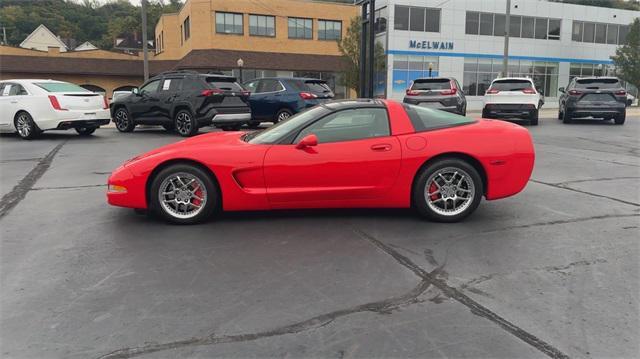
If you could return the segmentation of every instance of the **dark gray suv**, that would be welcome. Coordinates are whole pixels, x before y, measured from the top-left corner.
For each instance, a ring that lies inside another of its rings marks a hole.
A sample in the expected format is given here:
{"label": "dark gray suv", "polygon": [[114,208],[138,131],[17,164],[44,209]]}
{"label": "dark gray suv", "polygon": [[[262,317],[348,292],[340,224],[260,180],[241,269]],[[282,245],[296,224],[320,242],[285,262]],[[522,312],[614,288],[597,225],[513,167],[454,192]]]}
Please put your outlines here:
{"label": "dark gray suv", "polygon": [[464,93],[457,80],[453,78],[437,77],[435,78],[419,78],[414,80],[410,88],[406,90],[406,94],[403,101],[405,103],[432,108],[455,113],[465,116],[467,104]]}
{"label": "dark gray suv", "polygon": [[586,117],[601,118],[605,120],[614,119],[615,124],[624,124],[626,115],[627,95],[618,78],[614,77],[579,77],[571,80],[567,88],[558,88],[562,94],[559,99],[559,109],[558,118],[569,124],[573,118],[580,117]]}

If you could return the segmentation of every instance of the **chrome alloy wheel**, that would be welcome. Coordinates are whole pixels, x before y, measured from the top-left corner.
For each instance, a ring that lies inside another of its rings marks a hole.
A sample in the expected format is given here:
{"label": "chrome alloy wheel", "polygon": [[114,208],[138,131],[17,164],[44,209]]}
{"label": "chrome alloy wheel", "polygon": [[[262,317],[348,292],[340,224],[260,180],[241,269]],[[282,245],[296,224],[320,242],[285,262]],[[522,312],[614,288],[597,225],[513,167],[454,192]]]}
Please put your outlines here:
{"label": "chrome alloy wheel", "polygon": [[25,138],[27,137],[32,133],[33,129],[30,122],[28,115],[27,115],[23,113],[18,116],[18,117],[15,124],[16,125],[16,129],[21,137]]}
{"label": "chrome alloy wheel", "polygon": [[172,174],[163,180],[159,188],[158,195],[159,201],[164,211],[168,214],[176,218],[183,219],[189,219],[195,217],[204,209],[207,202],[207,190],[202,180],[192,174],[184,172],[180,172]]}
{"label": "chrome alloy wheel", "polygon": [[438,214],[445,216],[454,216],[463,212],[472,204],[476,194],[476,190],[471,176],[465,171],[459,168],[451,167],[446,167],[435,172],[427,179],[424,194],[427,204],[432,210]]}
{"label": "chrome alloy wheel", "polygon": [[124,130],[128,128],[129,122],[128,115],[126,111],[122,109],[121,109],[116,112],[115,119],[115,123],[117,127],[120,130]]}
{"label": "chrome alloy wheel", "polygon": [[186,112],[179,112],[176,118],[175,125],[176,129],[180,134],[184,135],[190,133],[192,124],[191,123],[191,119],[190,115]]}
{"label": "chrome alloy wheel", "polygon": [[289,112],[283,111],[277,117],[278,122],[283,121],[291,117],[291,114]]}

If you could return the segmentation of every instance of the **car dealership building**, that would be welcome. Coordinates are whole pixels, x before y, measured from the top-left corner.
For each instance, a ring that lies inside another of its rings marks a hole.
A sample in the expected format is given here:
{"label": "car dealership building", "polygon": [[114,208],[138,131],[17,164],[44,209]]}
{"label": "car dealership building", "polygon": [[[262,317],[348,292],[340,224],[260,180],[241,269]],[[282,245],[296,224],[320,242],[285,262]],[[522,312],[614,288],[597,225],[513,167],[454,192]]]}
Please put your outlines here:
{"label": "car dealership building", "polygon": [[[401,100],[411,81],[419,77],[438,76],[454,77],[462,84],[471,109],[481,108],[481,98],[491,81],[502,73],[507,0],[376,0],[376,39],[386,50],[386,72],[377,73],[376,95]],[[532,77],[539,91],[546,95],[546,107],[557,107],[558,88],[565,86],[573,76],[612,75],[615,70],[610,59],[619,44],[624,42],[631,22],[640,15],[638,11],[623,10],[534,0],[511,0],[509,59],[508,76]]]}

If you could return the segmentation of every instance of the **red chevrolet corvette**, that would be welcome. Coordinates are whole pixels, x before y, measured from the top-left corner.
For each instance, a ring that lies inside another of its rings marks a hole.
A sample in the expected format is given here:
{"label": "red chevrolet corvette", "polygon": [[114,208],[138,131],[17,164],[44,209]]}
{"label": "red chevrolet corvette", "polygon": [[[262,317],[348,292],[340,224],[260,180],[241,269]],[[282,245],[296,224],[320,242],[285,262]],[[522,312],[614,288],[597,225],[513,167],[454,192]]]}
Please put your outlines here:
{"label": "red chevrolet corvette", "polygon": [[159,148],[129,160],[113,172],[108,181],[107,201],[112,205],[149,210],[172,222],[183,224],[203,221],[219,210],[229,211],[310,208],[384,207],[403,208],[413,207],[422,215],[435,221],[454,222],[466,217],[476,209],[483,195],[489,200],[502,198],[516,194],[524,188],[532,172],[534,161],[534,150],[530,134],[525,128],[508,122],[468,118],[436,110],[385,100],[349,100],[331,102],[311,108],[265,130],[248,133],[238,132],[219,132],[206,134]]}

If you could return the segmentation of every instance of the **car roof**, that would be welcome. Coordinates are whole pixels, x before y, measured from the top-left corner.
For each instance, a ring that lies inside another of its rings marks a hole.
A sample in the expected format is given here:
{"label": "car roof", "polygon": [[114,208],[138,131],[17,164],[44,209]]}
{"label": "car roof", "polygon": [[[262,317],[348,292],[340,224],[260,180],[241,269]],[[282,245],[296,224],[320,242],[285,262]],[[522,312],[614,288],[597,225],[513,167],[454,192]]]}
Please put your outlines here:
{"label": "car roof", "polygon": [[620,81],[619,78],[612,76],[587,76],[583,77],[576,77],[576,80],[592,80],[596,79],[609,80],[615,80]]}
{"label": "car roof", "polygon": [[453,78],[451,77],[420,77],[413,80],[414,82],[420,80],[453,80]]}
{"label": "car roof", "polygon": [[351,108],[384,108],[385,106],[384,102],[378,99],[373,99],[360,98],[356,99],[335,100],[324,103],[320,105],[334,111]]}
{"label": "car roof", "polygon": [[247,82],[257,80],[269,79],[278,80],[291,80],[310,81],[318,81],[327,82],[324,80],[316,78],[304,77],[286,77],[282,76],[280,77],[268,77],[258,78],[247,81]]}
{"label": "car roof", "polygon": [[21,84],[27,83],[40,82],[60,83],[63,83],[64,81],[53,80],[49,79],[7,79],[0,81],[0,82],[4,83],[5,82],[9,82]]}
{"label": "car roof", "polygon": [[532,82],[533,80],[531,78],[527,77],[501,77],[494,79],[492,82],[504,80],[521,80],[528,81]]}

